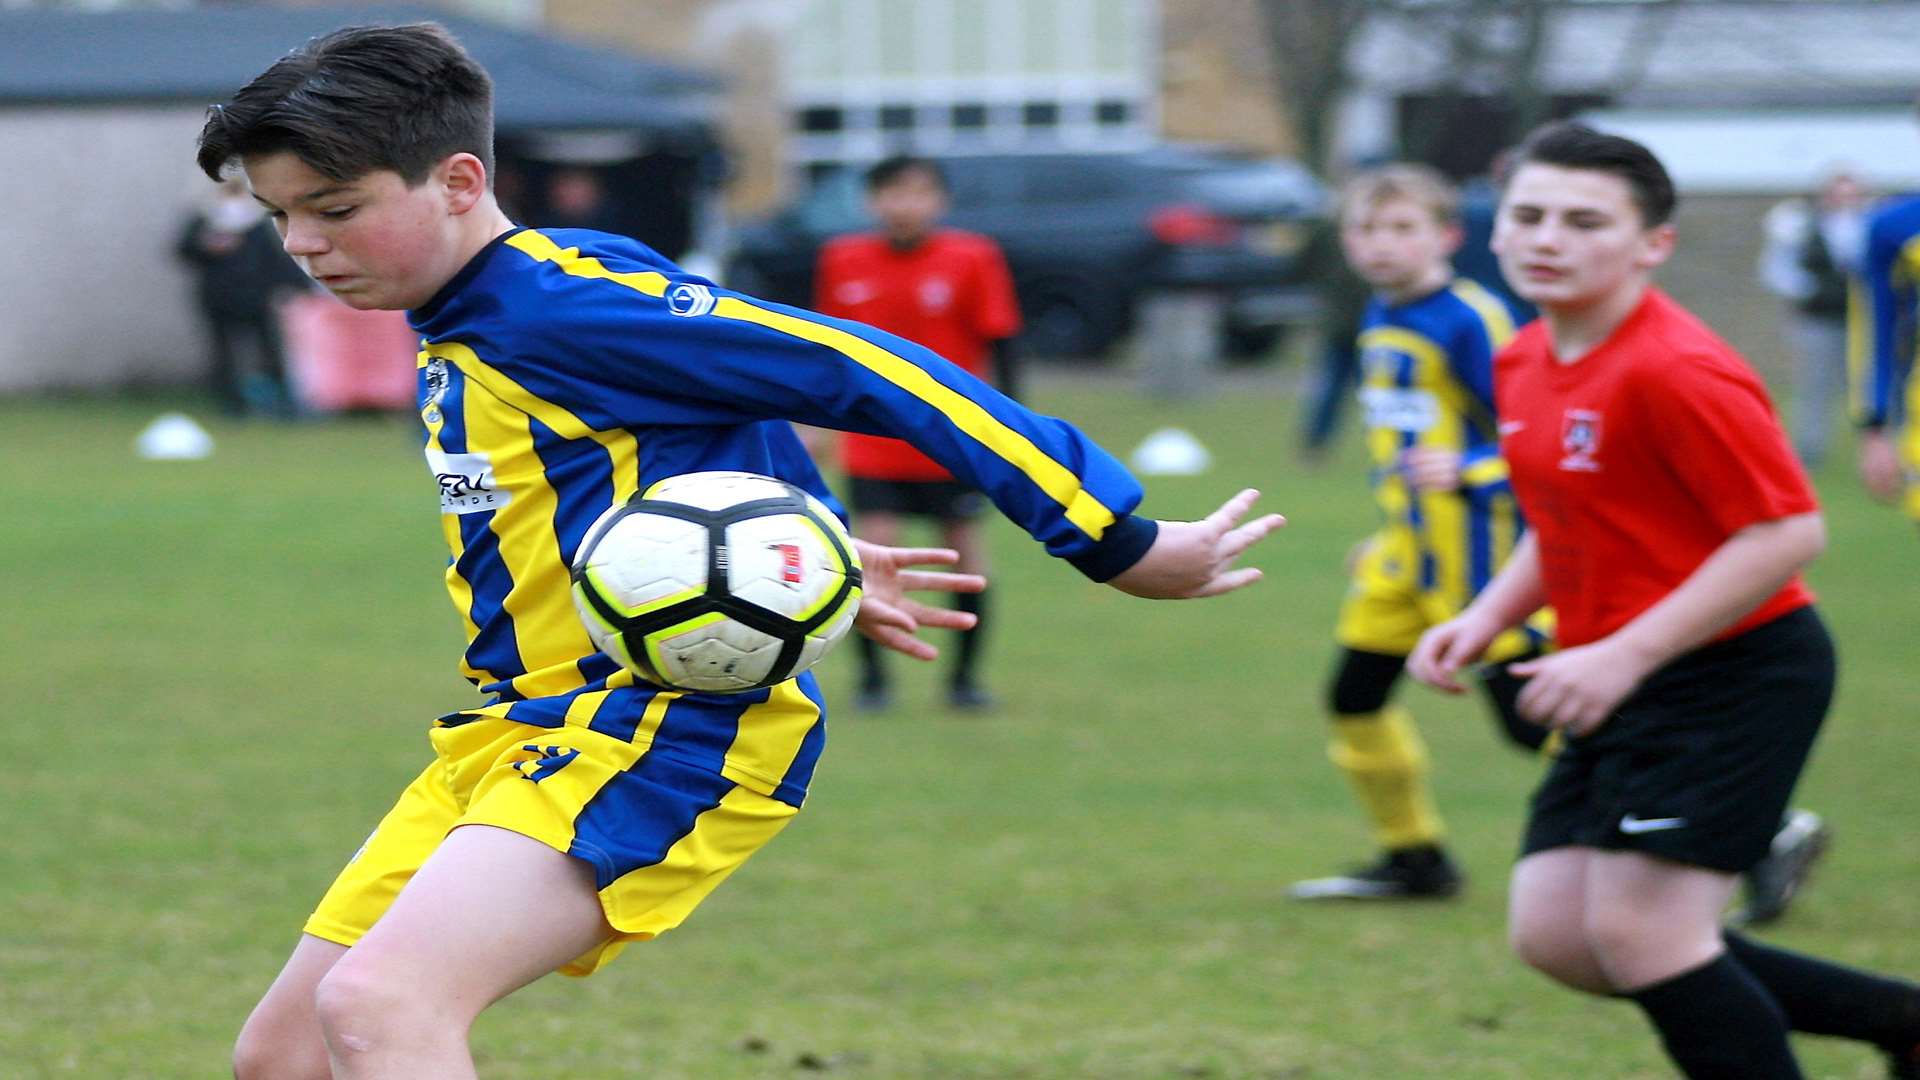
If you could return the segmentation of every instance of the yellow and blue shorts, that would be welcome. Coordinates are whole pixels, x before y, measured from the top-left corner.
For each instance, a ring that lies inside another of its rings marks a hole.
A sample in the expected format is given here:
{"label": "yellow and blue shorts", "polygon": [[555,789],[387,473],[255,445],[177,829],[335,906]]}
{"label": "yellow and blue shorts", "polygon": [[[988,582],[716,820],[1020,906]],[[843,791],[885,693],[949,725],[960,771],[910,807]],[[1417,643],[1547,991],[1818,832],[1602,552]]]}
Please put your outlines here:
{"label": "yellow and blue shorts", "polygon": [[407,882],[454,827],[472,824],[496,826],[537,840],[590,864],[613,937],[559,970],[580,977],[594,972],[632,941],[649,939],[679,924],[713,889],[792,820],[797,807],[745,788],[716,773],[583,726],[541,727],[493,717],[431,730],[436,758],[406,790],[330,888],[304,926],[308,934],[351,947],[384,915]]}
{"label": "yellow and blue shorts", "polygon": [[1902,455],[1906,469],[1905,508],[1909,516],[1920,522],[1920,364],[1908,378],[1906,418],[1901,443]]}
{"label": "yellow and blue shorts", "polygon": [[[1384,529],[1370,536],[1362,547],[1336,626],[1335,638],[1342,647],[1391,656],[1409,656],[1426,630],[1458,615],[1473,598],[1462,573],[1449,573],[1444,557],[1421,546],[1411,529]],[[1487,651],[1485,660],[1497,663],[1546,646],[1552,632],[1551,614],[1543,611],[1523,626],[1502,634]],[[1423,578],[1435,582],[1423,588]]]}

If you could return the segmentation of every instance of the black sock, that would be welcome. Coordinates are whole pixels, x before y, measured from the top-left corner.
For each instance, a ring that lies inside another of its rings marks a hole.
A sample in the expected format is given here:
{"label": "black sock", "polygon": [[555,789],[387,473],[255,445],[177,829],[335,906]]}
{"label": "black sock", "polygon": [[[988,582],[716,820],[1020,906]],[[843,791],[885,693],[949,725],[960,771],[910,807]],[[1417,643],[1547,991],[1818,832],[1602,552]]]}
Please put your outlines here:
{"label": "black sock", "polygon": [[888,682],[882,648],[873,640],[862,635],[859,639],[862,674],[861,686],[864,691],[875,692],[885,692]]}
{"label": "black sock", "polygon": [[986,593],[958,593],[954,595],[954,605],[958,610],[975,614],[978,620],[972,629],[960,632],[951,681],[951,685],[958,688],[975,686],[975,671],[987,621],[986,612]]}
{"label": "black sock", "polygon": [[1802,1080],[1803,1076],[1787,1043],[1787,1022],[1780,1007],[1760,983],[1725,952],[1707,964],[1627,995],[1644,1010],[1658,1031],[1668,1054],[1690,1080]]}
{"label": "black sock", "polygon": [[1895,1050],[1907,1050],[1920,1043],[1920,985],[1848,967],[1763,944],[1733,932],[1724,933],[1729,954],[1748,970],[1781,1006],[1793,1031],[1857,1039]]}

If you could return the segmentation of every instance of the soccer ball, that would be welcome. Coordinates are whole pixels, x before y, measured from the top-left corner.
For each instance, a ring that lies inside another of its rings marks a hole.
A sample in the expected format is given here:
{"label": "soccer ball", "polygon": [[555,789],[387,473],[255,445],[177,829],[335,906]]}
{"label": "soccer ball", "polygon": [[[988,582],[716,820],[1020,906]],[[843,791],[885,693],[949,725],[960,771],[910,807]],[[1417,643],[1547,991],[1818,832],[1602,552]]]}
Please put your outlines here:
{"label": "soccer ball", "polygon": [[589,528],[572,565],[572,596],[594,645],[645,680],[677,691],[740,692],[782,683],[817,663],[851,628],[861,595],[861,568],[850,538],[835,514],[803,490],[777,478],[742,472],[698,472],[667,478],[601,515]]}

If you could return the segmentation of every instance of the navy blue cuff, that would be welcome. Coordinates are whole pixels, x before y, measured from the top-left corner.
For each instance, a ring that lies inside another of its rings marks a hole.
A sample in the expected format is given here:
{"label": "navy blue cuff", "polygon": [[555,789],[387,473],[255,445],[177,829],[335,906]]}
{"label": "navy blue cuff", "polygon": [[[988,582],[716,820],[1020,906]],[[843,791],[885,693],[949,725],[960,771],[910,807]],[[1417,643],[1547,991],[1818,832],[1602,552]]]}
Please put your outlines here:
{"label": "navy blue cuff", "polygon": [[1152,519],[1129,515],[1118,519],[1106,529],[1101,539],[1090,549],[1076,556],[1069,557],[1068,561],[1094,582],[1105,582],[1128,569],[1141,559],[1157,538],[1158,522]]}

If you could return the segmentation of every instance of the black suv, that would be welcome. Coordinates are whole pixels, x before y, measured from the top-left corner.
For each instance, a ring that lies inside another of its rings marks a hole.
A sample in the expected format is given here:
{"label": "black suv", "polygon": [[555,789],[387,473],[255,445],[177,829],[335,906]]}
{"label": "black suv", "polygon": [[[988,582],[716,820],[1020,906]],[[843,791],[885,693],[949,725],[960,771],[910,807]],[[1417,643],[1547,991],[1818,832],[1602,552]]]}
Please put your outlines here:
{"label": "black suv", "polygon": [[[1006,253],[1024,316],[1023,351],[1037,357],[1099,357],[1131,328],[1138,297],[1155,287],[1217,288],[1226,298],[1226,343],[1231,352],[1250,356],[1271,349],[1286,326],[1314,315],[1318,301],[1302,256],[1309,232],[1326,209],[1326,189],[1305,170],[1290,162],[1249,158],[1204,148],[1165,146],[1129,153],[964,156],[940,159],[953,191],[948,224],[993,237]],[[827,238],[868,228],[860,170],[848,169],[829,175],[793,205],[741,229],[724,272],[727,286],[776,301],[810,307],[817,251]]]}

